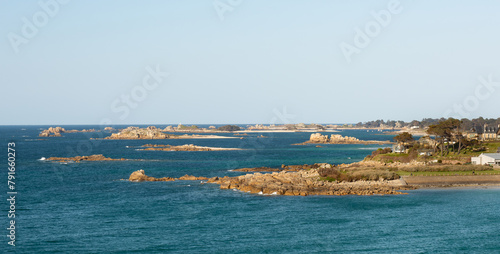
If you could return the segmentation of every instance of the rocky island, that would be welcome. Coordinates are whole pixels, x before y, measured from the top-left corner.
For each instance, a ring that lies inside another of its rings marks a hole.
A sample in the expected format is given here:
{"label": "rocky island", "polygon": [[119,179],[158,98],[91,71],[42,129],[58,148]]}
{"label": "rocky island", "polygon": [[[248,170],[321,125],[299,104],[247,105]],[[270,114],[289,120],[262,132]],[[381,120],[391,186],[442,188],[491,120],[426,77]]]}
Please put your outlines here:
{"label": "rocky island", "polygon": [[187,175],[185,175],[179,178],[166,177],[160,178],[156,178],[145,175],[145,173],[143,169],[135,171],[129,176],[129,181],[137,182],[150,181],[166,181],[187,180],[208,180],[208,178],[204,177],[198,177]]}
{"label": "rocky island", "polygon": [[146,128],[133,127],[131,126],[124,129],[117,133],[114,133],[104,139],[124,140],[147,139],[208,139],[231,138],[235,138],[237,137],[232,137],[212,135],[190,135],[186,134],[182,135],[176,135],[164,133],[164,130],[159,129],[154,126],[150,126]]}
{"label": "rocky island", "polygon": [[66,130],[65,128],[59,127],[48,127],[50,128],[41,131],[39,135],[39,137],[62,137],[62,133],[68,133],[87,132],[94,132],[97,130],[93,129],[73,130]]}
{"label": "rocky island", "polygon": [[106,157],[101,154],[97,154],[99,155],[82,156],[68,157],[50,157],[46,159],[47,161],[66,162],[78,162],[76,163],[83,161],[122,161],[129,160],[124,158],[116,159]]}
{"label": "rocky island", "polygon": [[242,149],[236,148],[232,148],[210,147],[198,146],[191,144],[187,144],[178,146],[166,145],[150,144],[146,144],[141,147],[145,147],[141,150],[150,151],[227,151],[240,150],[244,150]]}
{"label": "rocky island", "polygon": [[310,139],[307,141],[302,143],[294,144],[292,145],[296,145],[319,144],[379,144],[377,145],[386,144],[391,144],[391,142],[389,141],[366,140],[360,140],[354,137],[344,136],[337,134],[332,134],[329,138],[328,135],[323,135],[320,133],[313,133],[315,134],[311,134]]}

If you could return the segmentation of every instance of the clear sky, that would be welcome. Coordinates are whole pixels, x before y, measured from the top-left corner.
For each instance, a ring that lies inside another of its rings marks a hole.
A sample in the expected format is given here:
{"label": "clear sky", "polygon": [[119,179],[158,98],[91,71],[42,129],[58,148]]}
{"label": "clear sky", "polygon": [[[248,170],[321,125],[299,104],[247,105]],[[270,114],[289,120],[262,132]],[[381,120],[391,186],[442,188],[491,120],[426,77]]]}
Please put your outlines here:
{"label": "clear sky", "polygon": [[[2,87],[2,106],[0,110],[0,124],[99,124],[104,118],[116,124],[274,123],[346,123],[380,119],[409,120],[443,116],[500,117],[500,68],[500,1],[395,1],[271,0],[99,1],[60,1],[52,0],[30,1],[0,0],[0,83]],[[284,108],[289,116],[283,118]]]}

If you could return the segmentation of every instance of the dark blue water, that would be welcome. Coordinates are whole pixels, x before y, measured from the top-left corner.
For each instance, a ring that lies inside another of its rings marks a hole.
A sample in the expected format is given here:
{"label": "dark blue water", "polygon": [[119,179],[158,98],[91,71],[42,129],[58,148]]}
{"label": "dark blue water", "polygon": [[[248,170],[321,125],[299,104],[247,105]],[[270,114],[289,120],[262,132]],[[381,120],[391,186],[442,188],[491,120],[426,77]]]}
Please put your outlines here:
{"label": "dark blue water", "polygon": [[[131,253],[326,253],[330,252],[341,253],[496,253],[500,252],[500,189],[456,189],[408,191],[409,195],[389,196],[344,196],[340,197],[318,196],[298,197],[253,195],[230,190],[220,190],[217,185],[203,184],[197,181],[155,182],[136,183],[124,181],[135,170],[144,169],[148,175],[158,177],[178,177],[186,174],[204,176],[239,175],[228,170],[241,167],[271,166],[278,167],[282,164],[308,164],[317,162],[346,163],[360,160],[380,146],[351,145],[297,146],[289,145],[306,141],[311,133],[264,133],[268,138],[257,138],[258,134],[250,134],[243,139],[177,140],[90,140],[90,137],[103,137],[110,133],[80,133],[66,134],[61,138],[38,138],[39,129],[47,126],[2,126],[0,130],[4,154],[0,155],[3,163],[7,163],[7,142],[16,141],[17,177],[16,230],[16,247],[8,246],[8,232],[7,173],[3,168],[2,201],[0,207],[3,232],[1,252],[38,253]],[[136,147],[147,143],[180,145],[187,144],[222,147],[236,147],[248,149],[243,151],[183,152],[138,151]],[[100,154],[114,158],[140,159],[144,161],[122,161],[61,164],[37,160],[42,157],[87,155]],[[366,139],[390,140],[392,136],[375,135],[364,131],[344,131],[339,134]],[[66,126],[67,129],[98,128],[98,126]]]}

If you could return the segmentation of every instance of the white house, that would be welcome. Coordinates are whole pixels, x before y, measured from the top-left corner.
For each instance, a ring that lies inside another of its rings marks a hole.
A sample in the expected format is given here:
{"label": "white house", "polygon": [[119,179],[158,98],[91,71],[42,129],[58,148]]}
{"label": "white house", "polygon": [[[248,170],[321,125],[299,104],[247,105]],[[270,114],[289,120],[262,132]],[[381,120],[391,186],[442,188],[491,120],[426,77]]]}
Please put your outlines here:
{"label": "white house", "polygon": [[484,153],[480,155],[481,156],[471,158],[471,163],[477,165],[500,165],[500,153]]}

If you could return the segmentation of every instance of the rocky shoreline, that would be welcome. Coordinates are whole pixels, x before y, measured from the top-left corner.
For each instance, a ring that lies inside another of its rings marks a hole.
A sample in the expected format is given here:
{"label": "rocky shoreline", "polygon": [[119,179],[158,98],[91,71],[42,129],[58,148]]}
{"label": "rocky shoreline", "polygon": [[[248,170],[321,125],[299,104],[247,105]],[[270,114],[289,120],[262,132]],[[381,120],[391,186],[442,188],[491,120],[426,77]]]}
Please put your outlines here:
{"label": "rocky shoreline", "polygon": [[208,178],[204,177],[186,176],[179,178],[173,178],[169,177],[157,178],[147,176],[143,170],[139,170],[132,173],[129,178],[129,181],[164,181],[187,180],[206,180],[207,183],[219,184],[221,189],[234,189],[255,194],[281,195],[294,196],[323,195],[383,195],[390,194],[394,195],[401,194],[406,194],[400,190],[409,190],[414,188],[399,180],[385,181],[387,180],[379,181],[335,182],[321,180],[316,168],[309,170],[300,170],[296,172],[291,172],[283,171],[266,174],[256,173],[233,177],[226,176],[221,178],[217,177]]}
{"label": "rocky shoreline", "polygon": [[[243,168],[231,170],[237,172],[253,172],[244,175],[229,177],[199,177],[186,175],[178,178],[167,177],[157,178],[147,176],[143,170],[134,171],[128,181],[165,181],[188,180],[200,180],[204,183],[218,184],[221,189],[231,189],[254,194],[297,196],[322,195],[389,195],[408,194],[402,191],[423,188],[429,188],[495,186],[500,186],[500,175],[464,175],[436,176],[400,176],[391,171],[390,167],[383,163],[370,161],[363,161],[350,164],[343,164],[335,166],[325,163],[320,163],[309,165],[283,165],[279,168],[264,167],[250,168]],[[409,163],[406,167],[421,166],[420,163]]]}
{"label": "rocky shoreline", "polygon": [[295,145],[320,144],[366,144],[364,145],[373,144],[381,145],[386,144],[392,144],[392,142],[388,141],[366,140],[360,140],[354,137],[344,136],[337,134],[332,134],[329,138],[328,135],[321,135],[321,133],[313,133],[315,134],[311,134],[310,139],[307,141],[302,143],[292,144]]}

